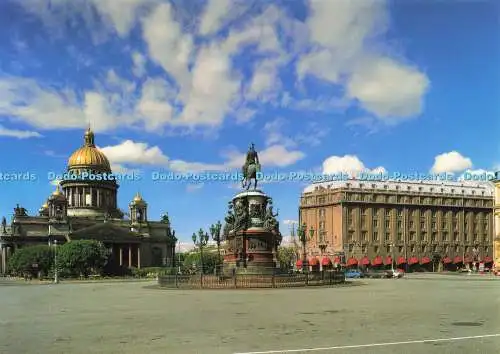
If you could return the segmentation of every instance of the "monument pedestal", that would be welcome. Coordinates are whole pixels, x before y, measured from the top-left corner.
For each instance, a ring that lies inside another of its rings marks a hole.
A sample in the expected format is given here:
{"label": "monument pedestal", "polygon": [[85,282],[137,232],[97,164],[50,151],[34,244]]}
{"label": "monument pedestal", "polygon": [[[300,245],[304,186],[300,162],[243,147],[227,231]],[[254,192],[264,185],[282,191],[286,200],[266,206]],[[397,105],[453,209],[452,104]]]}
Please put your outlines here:
{"label": "monument pedestal", "polygon": [[227,275],[238,274],[270,274],[274,273],[276,266],[276,258],[277,248],[281,241],[281,236],[279,232],[278,224],[272,212],[272,199],[260,190],[239,193],[233,198],[232,205],[235,211],[235,220],[233,224],[227,227],[232,229],[227,231],[225,243],[226,251],[224,258],[223,272]]}

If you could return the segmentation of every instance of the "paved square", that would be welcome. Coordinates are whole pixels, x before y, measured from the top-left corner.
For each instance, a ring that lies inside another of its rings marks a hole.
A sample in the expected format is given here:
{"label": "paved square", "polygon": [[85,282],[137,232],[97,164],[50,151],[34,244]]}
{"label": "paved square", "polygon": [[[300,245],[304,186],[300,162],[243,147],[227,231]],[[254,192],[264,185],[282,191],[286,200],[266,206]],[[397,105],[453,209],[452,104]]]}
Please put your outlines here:
{"label": "paved square", "polygon": [[[435,353],[498,353],[500,346],[500,281],[469,280],[461,277],[433,279],[366,280],[364,285],[350,287],[264,290],[220,290],[186,291],[153,289],[145,282],[101,283],[13,286],[8,282],[0,282],[0,353],[207,353],[287,352],[292,353]],[[313,352],[301,349],[316,348]]]}

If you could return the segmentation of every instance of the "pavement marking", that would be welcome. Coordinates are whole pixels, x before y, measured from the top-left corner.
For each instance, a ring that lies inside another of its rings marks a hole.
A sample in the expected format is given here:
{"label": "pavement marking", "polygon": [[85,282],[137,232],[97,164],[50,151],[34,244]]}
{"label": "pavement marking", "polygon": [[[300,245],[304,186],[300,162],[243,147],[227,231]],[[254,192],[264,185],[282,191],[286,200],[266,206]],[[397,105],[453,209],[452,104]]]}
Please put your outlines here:
{"label": "pavement marking", "polygon": [[500,337],[500,333],[495,334],[481,335],[474,336],[458,337],[448,338],[428,339],[420,340],[404,341],[396,342],[376,343],[356,345],[339,346],[325,347],[309,348],[299,349],[277,350],[263,351],[247,352],[233,353],[236,354],[264,354],[283,353],[306,352],[321,351],[341,349],[350,349],[372,347],[378,347],[411,344],[433,343],[438,342],[447,342],[472,339],[477,339],[495,337]]}

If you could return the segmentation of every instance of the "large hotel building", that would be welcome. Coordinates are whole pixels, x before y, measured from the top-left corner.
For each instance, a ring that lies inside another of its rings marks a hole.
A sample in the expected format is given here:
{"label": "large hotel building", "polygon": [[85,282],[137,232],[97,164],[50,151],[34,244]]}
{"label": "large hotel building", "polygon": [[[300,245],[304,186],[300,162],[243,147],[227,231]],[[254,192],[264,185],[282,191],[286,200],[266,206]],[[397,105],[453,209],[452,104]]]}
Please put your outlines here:
{"label": "large hotel building", "polygon": [[337,263],[341,258],[349,265],[363,265],[367,266],[390,265],[401,267],[416,265],[432,268],[437,266],[441,269],[459,267],[469,264],[485,264],[487,268],[493,261],[493,242],[494,228],[493,223],[494,191],[493,186],[478,183],[442,182],[414,182],[349,180],[313,184],[305,189],[301,197],[299,212],[299,223],[307,225],[308,237],[310,228],[314,230],[313,235],[307,242],[306,252],[311,266],[325,266],[332,263]]}

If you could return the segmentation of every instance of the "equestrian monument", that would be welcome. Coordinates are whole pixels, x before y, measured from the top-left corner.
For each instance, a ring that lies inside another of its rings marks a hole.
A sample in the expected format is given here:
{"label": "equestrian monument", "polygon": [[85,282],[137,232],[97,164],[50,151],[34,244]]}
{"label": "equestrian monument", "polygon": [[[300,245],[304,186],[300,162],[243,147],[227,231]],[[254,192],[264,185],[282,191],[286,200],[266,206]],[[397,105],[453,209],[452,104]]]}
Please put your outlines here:
{"label": "equestrian monument", "polygon": [[261,190],[257,189],[258,175],[261,170],[258,155],[252,142],[247,153],[245,163],[242,168],[243,177],[242,184],[242,191],[235,195],[229,203],[223,231],[225,243],[225,250],[223,272],[228,275],[245,273],[254,274],[272,274],[275,270],[277,249],[281,242],[282,236],[279,230],[278,213],[273,212],[273,203],[272,198],[268,196]]}

